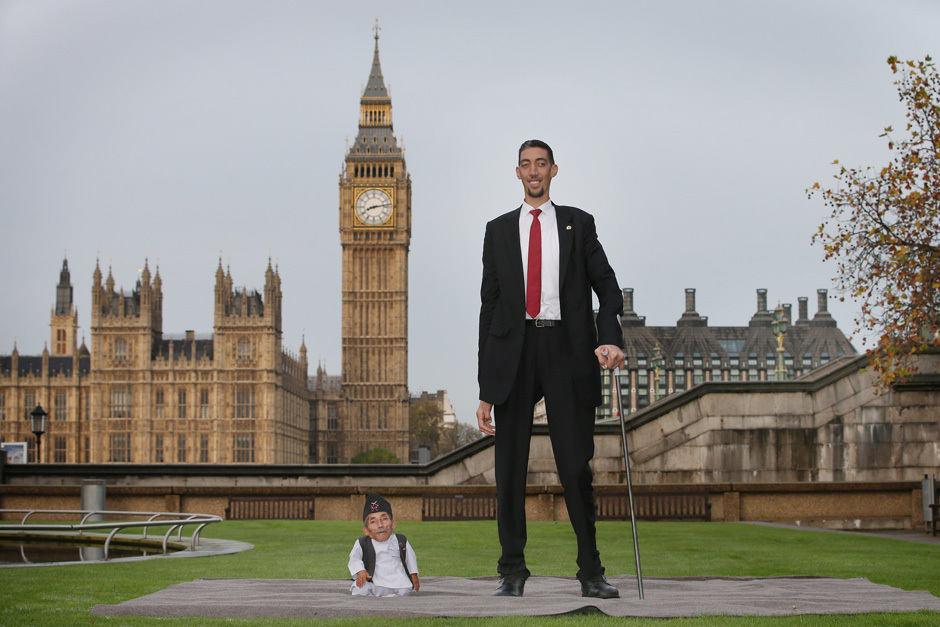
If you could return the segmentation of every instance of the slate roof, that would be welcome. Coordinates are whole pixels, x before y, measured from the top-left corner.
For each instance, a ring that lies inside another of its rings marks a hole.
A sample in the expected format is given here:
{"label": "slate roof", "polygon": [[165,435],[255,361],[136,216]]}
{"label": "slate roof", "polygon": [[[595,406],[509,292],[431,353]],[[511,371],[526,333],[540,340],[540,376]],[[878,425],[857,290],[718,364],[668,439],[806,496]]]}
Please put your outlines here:
{"label": "slate roof", "polygon": [[[22,356],[18,356],[18,376],[42,376],[42,356]],[[53,375],[69,377],[73,376],[73,357],[49,356],[49,374]],[[2,355],[0,359],[0,374],[7,375],[11,374],[12,368],[12,355]],[[86,355],[79,357],[79,376],[87,376],[90,371],[90,357]]]}
{"label": "slate roof", "polygon": [[152,347],[152,359],[156,359],[160,358],[169,360],[172,346],[172,355],[174,361],[188,361],[192,359],[193,355],[193,350],[195,347],[195,356],[196,360],[208,359],[210,360],[214,359],[214,341],[211,339],[199,339],[195,340],[181,339],[163,339],[154,343]]}
{"label": "slate roof", "polygon": [[[776,359],[777,339],[772,330],[773,312],[766,309],[760,309],[754,313],[746,326],[708,327],[707,318],[694,312],[694,290],[690,290],[687,308],[674,327],[647,327],[644,318],[632,311],[632,290],[628,290],[625,312],[622,321],[628,369],[636,369],[640,359],[645,357],[648,366],[654,354],[654,347],[659,344],[666,369],[674,368],[677,361],[681,361],[684,369],[692,368],[693,359],[700,358],[702,363],[697,368],[728,368],[730,358],[739,358],[741,367],[747,367],[749,359],[755,358],[759,367],[766,367],[767,362]],[[810,320],[802,309],[801,318],[790,325],[783,342],[786,355],[794,359],[793,367],[803,370],[802,361],[805,355],[810,355],[815,365],[841,356],[858,354],[856,350],[842,332],[828,311],[821,310]]]}
{"label": "slate roof", "polygon": [[374,54],[368,82],[362,96],[362,101],[372,103],[386,103],[390,102],[390,97],[384,83],[379,56],[378,39],[378,35],[375,36],[375,43]]}
{"label": "slate roof", "polygon": [[320,392],[324,394],[337,393],[341,390],[341,375],[324,375],[321,377],[322,381],[322,389],[318,389],[318,376],[309,376],[307,382],[308,391],[313,392]]}
{"label": "slate roof", "polygon": [[231,305],[226,314],[233,315],[263,316],[264,312],[264,305],[262,296],[256,289],[249,293],[247,290],[240,290],[236,289],[231,301]]}

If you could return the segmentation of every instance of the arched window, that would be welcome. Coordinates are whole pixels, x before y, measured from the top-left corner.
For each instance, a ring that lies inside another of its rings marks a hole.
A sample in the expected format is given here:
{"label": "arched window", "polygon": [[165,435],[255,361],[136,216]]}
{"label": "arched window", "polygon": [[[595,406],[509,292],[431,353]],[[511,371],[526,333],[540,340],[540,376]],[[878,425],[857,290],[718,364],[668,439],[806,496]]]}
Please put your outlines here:
{"label": "arched window", "polygon": [[237,360],[249,360],[251,357],[251,343],[250,339],[246,338],[239,338],[237,346]]}

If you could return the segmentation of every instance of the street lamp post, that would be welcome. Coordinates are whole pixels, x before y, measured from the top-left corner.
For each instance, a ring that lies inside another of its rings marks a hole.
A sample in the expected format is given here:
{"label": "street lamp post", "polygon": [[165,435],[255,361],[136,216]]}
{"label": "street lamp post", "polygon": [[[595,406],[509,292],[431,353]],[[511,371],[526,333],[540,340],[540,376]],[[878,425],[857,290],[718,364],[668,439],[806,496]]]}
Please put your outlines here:
{"label": "street lamp post", "polygon": [[46,427],[46,420],[48,413],[39,404],[30,413],[31,427],[32,431],[36,437],[36,463],[41,463],[41,459],[40,455],[41,449],[41,436],[45,433]]}
{"label": "street lamp post", "polygon": [[654,348],[653,353],[653,357],[651,361],[654,371],[653,402],[657,401],[662,397],[660,383],[661,369],[664,364],[664,362],[661,349],[657,342]]}
{"label": "street lamp post", "polygon": [[789,327],[789,321],[785,316],[785,311],[778,301],[778,305],[774,312],[774,320],[772,323],[772,331],[777,338],[776,361],[776,380],[781,381],[786,380],[788,376],[788,372],[784,362],[784,354],[783,339]]}

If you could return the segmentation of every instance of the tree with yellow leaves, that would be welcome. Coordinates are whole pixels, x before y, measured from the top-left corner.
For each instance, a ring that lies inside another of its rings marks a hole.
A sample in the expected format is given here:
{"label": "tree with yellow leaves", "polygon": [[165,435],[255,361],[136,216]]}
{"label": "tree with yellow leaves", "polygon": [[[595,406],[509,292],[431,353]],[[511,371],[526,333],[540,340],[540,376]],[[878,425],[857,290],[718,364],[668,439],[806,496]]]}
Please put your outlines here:
{"label": "tree with yellow leaves", "polygon": [[859,329],[880,337],[868,351],[873,369],[879,374],[879,388],[885,390],[893,383],[907,379],[917,371],[911,356],[940,347],[940,76],[930,56],[921,61],[899,61],[894,55],[888,59],[901,101],[906,105],[907,126],[901,138],[889,127],[883,132],[893,159],[883,168],[847,168],[840,165],[834,189],[823,189],[818,182],[808,191],[810,197],[820,193],[831,213],[812,239],[824,247],[825,259],[837,262],[836,284],[840,291],[862,304],[856,320]]}

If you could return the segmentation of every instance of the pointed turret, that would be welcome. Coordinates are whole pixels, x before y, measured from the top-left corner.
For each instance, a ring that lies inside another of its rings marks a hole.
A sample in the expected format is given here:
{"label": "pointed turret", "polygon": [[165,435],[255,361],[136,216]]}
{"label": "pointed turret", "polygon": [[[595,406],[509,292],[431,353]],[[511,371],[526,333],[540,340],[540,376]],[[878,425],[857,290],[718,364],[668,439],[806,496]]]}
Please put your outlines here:
{"label": "pointed turret", "polygon": [[216,326],[221,321],[221,317],[225,314],[226,310],[227,295],[225,289],[225,274],[222,263],[222,259],[220,255],[218,267],[215,276],[215,288],[214,286],[215,298],[214,314]]}
{"label": "pointed turret", "polygon": [[[385,85],[380,62],[378,42],[380,28],[376,22],[375,31],[375,44],[373,60],[367,84],[362,93],[360,104],[360,117],[358,134],[355,143],[348,149],[348,156],[359,161],[383,161],[402,158],[402,150],[398,145],[393,134],[391,98]],[[368,168],[369,176],[394,176],[383,168],[381,174],[374,168]]]}
{"label": "pointed turret", "polygon": [[145,257],[145,264],[143,268],[141,276],[141,280],[143,284],[149,287],[151,284],[151,274],[149,268],[149,259]]}
{"label": "pointed turret", "polygon": [[56,294],[56,302],[55,315],[68,315],[72,314],[73,290],[70,280],[70,274],[67,259],[64,259]]}
{"label": "pointed turret", "polygon": [[318,392],[322,392],[324,387],[324,381],[326,374],[326,372],[323,366],[322,361],[320,361],[317,368],[316,375],[316,389]]}
{"label": "pointed turret", "polygon": [[109,272],[107,277],[105,281],[105,288],[109,291],[114,291],[115,282],[114,280],[111,266],[109,264]]}
{"label": "pointed turret", "polygon": [[152,303],[151,307],[152,323],[152,328],[155,334],[155,338],[162,337],[162,280],[159,269],[159,264],[155,269],[155,273],[152,284]]}
{"label": "pointed turret", "polygon": [[266,283],[266,287],[273,284],[274,276],[274,271],[272,265],[272,260],[270,256],[269,256],[267,268],[265,274]]}
{"label": "pointed turret", "polygon": [[[390,98],[384,82],[379,55],[379,29],[378,20],[376,20],[374,40],[375,38],[375,43],[373,60],[368,82],[362,94],[362,102],[386,102],[390,104]],[[392,120],[388,120],[389,124]]]}
{"label": "pointed turret", "polygon": [[93,274],[92,295],[92,319],[94,320],[100,312],[100,308],[102,304],[102,293],[103,289],[102,280],[102,274],[100,268],[100,260],[96,260],[96,266]]}
{"label": "pointed turret", "polygon": [[78,324],[78,315],[73,303],[73,288],[70,281],[70,274],[67,259],[64,259],[60,275],[60,280],[56,290],[56,304],[52,312],[50,325],[51,331],[50,336],[53,356],[65,356],[72,355],[76,349],[76,339]]}
{"label": "pointed turret", "polygon": [[151,274],[149,268],[149,261],[145,257],[145,264],[141,272],[141,275],[138,281],[138,290],[140,294],[140,298],[142,313],[151,311],[153,294],[152,291]]}
{"label": "pointed turret", "polygon": [[265,305],[265,314],[273,317],[273,322],[276,330],[279,334],[281,330],[281,297],[280,280],[278,274],[273,268],[270,256],[265,275],[264,301]]}

